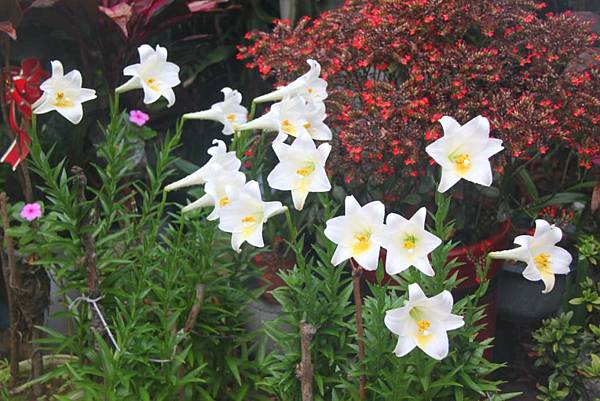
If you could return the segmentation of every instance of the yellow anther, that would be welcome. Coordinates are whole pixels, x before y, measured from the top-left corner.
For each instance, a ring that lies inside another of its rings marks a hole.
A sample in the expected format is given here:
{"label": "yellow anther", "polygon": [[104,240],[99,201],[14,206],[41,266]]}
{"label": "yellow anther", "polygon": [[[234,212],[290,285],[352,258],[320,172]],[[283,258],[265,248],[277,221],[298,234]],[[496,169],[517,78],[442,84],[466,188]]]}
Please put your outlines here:
{"label": "yellow anther", "polygon": [[255,217],[251,216],[246,216],[241,219],[242,224],[243,223],[255,223],[257,221]]}
{"label": "yellow anther", "polygon": [[146,80],[146,82],[149,88],[155,91],[159,91],[159,85],[155,78],[150,78]]}
{"label": "yellow anther", "polygon": [[365,234],[361,233],[362,234],[357,234],[354,236],[355,240],[355,242],[352,248],[354,255],[359,254],[364,252],[369,249],[370,245],[370,235]]}
{"label": "yellow anther", "polygon": [[549,274],[553,273],[551,267],[551,261],[550,257],[551,256],[546,253],[541,253],[534,257],[534,262],[539,271],[543,273]]}
{"label": "yellow anther", "polygon": [[55,100],[54,105],[56,107],[69,107],[73,106],[73,102],[66,96],[64,92],[57,92],[55,96]]}
{"label": "yellow anther", "polygon": [[425,334],[429,329],[431,325],[430,321],[426,320],[419,320],[417,323],[419,330],[422,334]]}
{"label": "yellow anther", "polygon": [[471,168],[471,162],[470,158],[468,154],[459,154],[453,158],[453,162],[458,173],[460,174],[464,174],[470,170]]}
{"label": "yellow anther", "polygon": [[292,123],[287,119],[281,121],[281,127],[284,132],[293,136],[295,135],[296,131],[296,130]]}

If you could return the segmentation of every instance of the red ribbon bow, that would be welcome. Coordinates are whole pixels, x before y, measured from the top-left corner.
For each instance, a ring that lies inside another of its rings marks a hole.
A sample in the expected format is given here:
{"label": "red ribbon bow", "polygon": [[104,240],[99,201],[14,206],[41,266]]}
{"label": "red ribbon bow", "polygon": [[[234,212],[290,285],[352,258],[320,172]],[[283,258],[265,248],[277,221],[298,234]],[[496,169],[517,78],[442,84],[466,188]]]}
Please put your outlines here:
{"label": "red ribbon bow", "polygon": [[12,67],[4,71],[5,89],[4,95],[7,107],[8,122],[9,126],[15,137],[9,148],[0,159],[0,163],[7,163],[11,165],[14,172],[17,167],[26,157],[29,152],[29,146],[31,139],[27,133],[27,129],[30,125],[32,112],[31,106],[41,95],[40,87],[41,81],[47,77],[48,73],[43,70],[38,60],[33,58],[22,60],[20,68],[16,67]]}

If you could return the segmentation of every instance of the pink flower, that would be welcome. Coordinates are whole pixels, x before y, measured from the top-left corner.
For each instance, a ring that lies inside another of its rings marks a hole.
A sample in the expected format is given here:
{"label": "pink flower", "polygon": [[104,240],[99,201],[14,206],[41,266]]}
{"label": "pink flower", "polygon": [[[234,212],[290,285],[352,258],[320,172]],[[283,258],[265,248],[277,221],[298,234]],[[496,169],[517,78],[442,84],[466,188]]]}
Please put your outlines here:
{"label": "pink flower", "polygon": [[28,204],[25,204],[23,208],[20,213],[20,216],[24,219],[30,222],[39,218],[42,216],[42,212],[41,207],[39,203],[32,203]]}
{"label": "pink flower", "polygon": [[149,119],[149,115],[140,110],[131,110],[130,112],[129,121],[141,127],[142,126],[146,124],[146,123]]}

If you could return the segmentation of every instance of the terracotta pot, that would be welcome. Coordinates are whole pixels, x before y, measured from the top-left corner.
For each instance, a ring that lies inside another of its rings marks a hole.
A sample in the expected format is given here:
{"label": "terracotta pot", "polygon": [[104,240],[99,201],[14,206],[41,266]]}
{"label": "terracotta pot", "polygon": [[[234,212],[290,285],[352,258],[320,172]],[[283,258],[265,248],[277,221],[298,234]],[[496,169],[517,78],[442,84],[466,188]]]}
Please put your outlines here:
{"label": "terracotta pot", "polygon": [[[458,278],[466,279],[457,288],[461,288],[477,286],[479,283],[477,279],[476,268],[476,262],[483,261],[483,259],[488,252],[506,249],[508,245],[508,234],[511,227],[511,222],[507,221],[502,224],[497,232],[488,238],[477,243],[467,246],[460,246],[453,249],[449,255],[450,259],[455,258],[463,264],[459,267],[452,270],[450,274],[454,274],[458,270]],[[503,260],[493,260],[490,266],[487,277],[490,280],[497,276],[503,265]]]}
{"label": "terracotta pot", "polygon": [[259,283],[260,286],[266,287],[265,291],[262,296],[265,301],[273,304],[277,304],[277,302],[272,295],[271,291],[285,284],[279,275],[279,273],[292,269],[295,264],[295,259],[292,257],[282,257],[278,252],[273,251],[271,252],[263,253],[255,256],[253,259],[254,264],[262,270],[262,283]]}

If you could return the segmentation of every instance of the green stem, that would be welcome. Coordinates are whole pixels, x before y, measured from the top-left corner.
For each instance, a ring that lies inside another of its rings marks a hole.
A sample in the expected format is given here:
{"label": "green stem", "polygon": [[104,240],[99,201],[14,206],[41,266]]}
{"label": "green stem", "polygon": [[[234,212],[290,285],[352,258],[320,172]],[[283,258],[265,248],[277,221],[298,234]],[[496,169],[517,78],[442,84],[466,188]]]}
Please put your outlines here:
{"label": "green stem", "polygon": [[256,109],[256,104],[254,100],[253,100],[251,104],[251,109],[248,118],[249,121],[253,120],[255,115]]}
{"label": "green stem", "polygon": [[287,227],[288,225],[288,229],[290,236],[290,243],[294,248],[295,249],[296,247],[298,232],[293,222],[290,209],[286,208],[285,212]]}
{"label": "green stem", "polygon": [[32,114],[31,119],[31,132],[30,136],[36,135],[37,133],[37,116],[36,114]]}
{"label": "green stem", "polygon": [[165,204],[166,204],[167,193],[168,192],[163,190],[162,193],[161,204],[160,202],[159,208],[157,213],[157,217],[158,217],[162,216],[164,209]]}
{"label": "green stem", "polygon": [[119,97],[120,99],[119,93],[115,93],[115,95],[112,103],[111,104],[111,122],[116,120],[116,118],[119,113]]}

